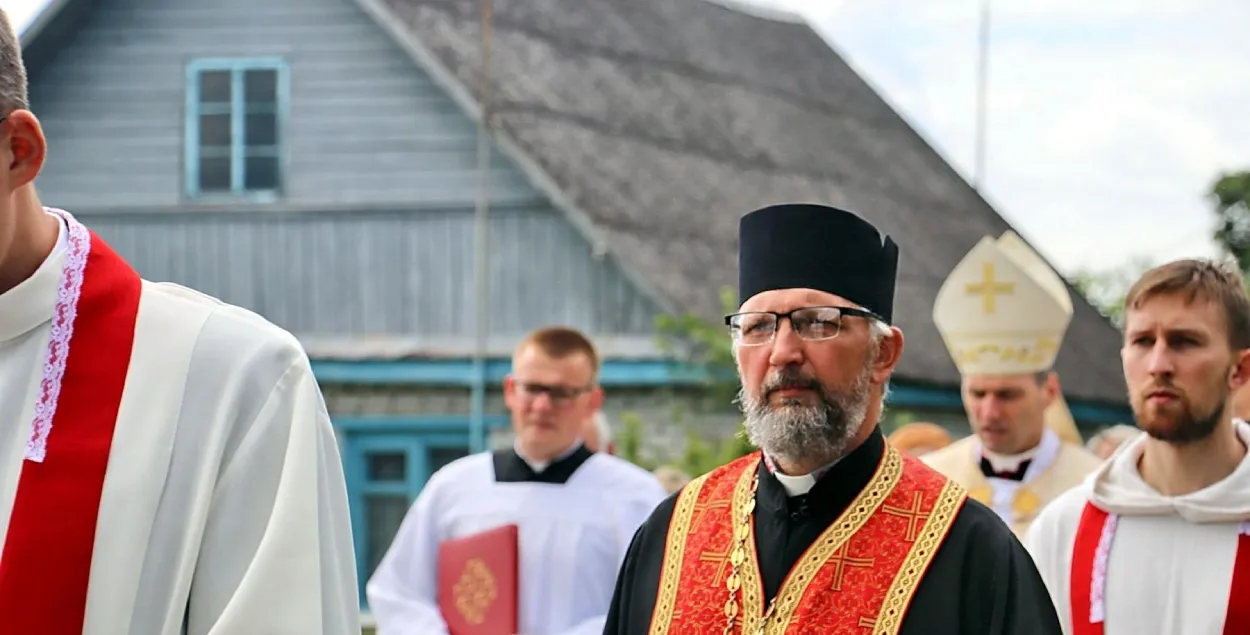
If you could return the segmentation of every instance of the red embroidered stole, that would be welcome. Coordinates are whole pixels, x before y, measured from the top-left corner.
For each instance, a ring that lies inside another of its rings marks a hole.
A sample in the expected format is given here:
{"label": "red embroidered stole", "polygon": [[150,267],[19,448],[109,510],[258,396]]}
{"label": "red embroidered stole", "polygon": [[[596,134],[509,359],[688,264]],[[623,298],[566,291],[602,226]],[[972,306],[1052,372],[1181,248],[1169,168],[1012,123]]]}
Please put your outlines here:
{"label": "red embroidered stole", "polygon": [[[961,487],[917,461],[887,446],[873,478],[847,509],[806,551],[785,578],[763,632],[770,634],[832,632],[857,632],[860,627],[874,633],[896,633],[919,583],[967,495]],[[722,633],[727,622],[727,611],[738,611],[734,632],[756,633],[767,610],[755,548],[754,521],[745,526],[740,523],[751,501],[750,486],[761,456],[757,452],[716,470],[688,485],[679,496],[669,528],[658,595],[650,630],[653,635]],[[739,584],[728,582],[736,534],[746,531],[748,556],[741,564]],[[738,608],[728,610],[729,586],[738,586]]]}
{"label": "red embroidered stole", "polygon": [[[1105,591],[1109,556],[1119,518],[1088,502],[1083,510],[1076,533],[1070,569],[1070,604],[1073,635],[1103,635],[1105,618]],[[1223,631],[1224,635],[1244,635],[1250,632],[1250,530],[1244,520],[1239,529],[1238,542]]]}
{"label": "red embroidered stole", "polygon": [[69,230],[69,246],[37,408],[0,561],[0,632],[51,635],[77,635],[83,631],[98,512],[118,412],[130,359],[141,288],[139,276],[102,241],[64,213]]}

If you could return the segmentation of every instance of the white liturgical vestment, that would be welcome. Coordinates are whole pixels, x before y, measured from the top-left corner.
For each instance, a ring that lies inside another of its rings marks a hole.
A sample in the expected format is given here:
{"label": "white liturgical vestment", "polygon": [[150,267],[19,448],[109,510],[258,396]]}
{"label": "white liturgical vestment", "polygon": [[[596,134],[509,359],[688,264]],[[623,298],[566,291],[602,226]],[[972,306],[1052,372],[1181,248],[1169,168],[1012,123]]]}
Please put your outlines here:
{"label": "white liturgical vestment", "polygon": [[[351,635],[360,634],[354,556],[344,479],[333,431],[307,358],[294,337],[253,314],[176,285],[144,282],[97,237],[60,211],[62,233],[57,249],[32,276],[0,297],[0,576],[0,633],[63,635]],[[40,544],[44,534],[75,536],[73,544]],[[92,340],[95,330],[111,328],[117,338]],[[116,388],[111,411],[100,406],[111,386]],[[95,462],[99,473],[78,468]]]}
{"label": "white liturgical vestment", "polygon": [[[1250,609],[1250,586],[1231,596],[1232,588],[1250,582],[1250,538],[1244,536],[1250,516],[1250,455],[1225,479],[1201,490],[1183,496],[1164,496],[1145,483],[1137,469],[1146,435],[1141,435],[1125,444],[1084,482],[1053,501],[1036,520],[1023,541],[1033,556],[1055,604],[1066,634],[1100,633],[1107,635],[1220,635],[1227,632],[1225,622],[1247,625],[1245,609]],[[1242,442],[1250,446],[1250,426],[1235,421],[1236,431]],[[1239,583],[1234,584],[1234,570],[1242,570]]]}
{"label": "white liturgical vestment", "polygon": [[636,530],[667,495],[653,474],[614,456],[579,449],[537,471],[512,449],[471,455],[447,465],[430,478],[406,516],[392,544],[367,586],[369,606],[378,621],[378,635],[448,635],[447,627],[438,608],[436,577],[438,546],[442,541],[463,537],[511,523],[519,527],[518,631],[525,635],[601,635],[620,566]]}

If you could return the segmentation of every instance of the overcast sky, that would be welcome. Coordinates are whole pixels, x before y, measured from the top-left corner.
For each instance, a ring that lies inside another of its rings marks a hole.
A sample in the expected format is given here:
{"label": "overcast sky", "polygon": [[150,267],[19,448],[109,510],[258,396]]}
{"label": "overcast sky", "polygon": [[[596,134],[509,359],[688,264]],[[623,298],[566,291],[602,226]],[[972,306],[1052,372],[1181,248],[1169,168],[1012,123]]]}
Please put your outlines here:
{"label": "overcast sky", "polygon": [[[1250,41],[1244,34],[1250,19],[1250,1],[1229,0],[993,0],[985,195],[1018,231],[1037,246],[1065,274],[1081,266],[1112,267],[1141,255],[1160,259],[1216,253],[1209,239],[1213,215],[1204,196],[1219,170],[1250,166]],[[970,177],[973,170],[978,23],[981,0],[744,0],[796,12],[807,18],[960,172]],[[20,29],[43,5],[45,0],[0,0]]]}

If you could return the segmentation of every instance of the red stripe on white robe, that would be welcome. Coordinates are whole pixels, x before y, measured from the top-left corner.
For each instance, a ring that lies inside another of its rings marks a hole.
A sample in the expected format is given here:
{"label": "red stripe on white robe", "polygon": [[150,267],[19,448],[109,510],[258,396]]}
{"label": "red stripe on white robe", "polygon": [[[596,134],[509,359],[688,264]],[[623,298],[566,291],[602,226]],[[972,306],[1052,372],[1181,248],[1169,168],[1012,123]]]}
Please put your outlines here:
{"label": "red stripe on white robe", "polygon": [[[1087,502],[1082,512],[1076,533],[1071,564],[1069,597],[1073,635],[1103,635],[1105,618],[1105,592],[1109,555],[1119,518]],[[1250,635],[1250,524],[1244,521],[1239,526],[1237,548],[1229,591],[1223,635]]]}
{"label": "red stripe on white robe", "polygon": [[[83,629],[98,513],[114,432],[131,355],[141,289],[139,275],[102,241],[91,233],[78,301],[67,314],[61,301],[53,325],[63,327],[68,316],[71,329],[58,395],[52,382],[45,381],[39,390],[45,401],[51,387],[54,411],[41,428],[39,412],[28,445],[0,563],[0,632],[51,635],[79,635]],[[73,269],[76,244],[73,231],[66,261],[67,273]]]}

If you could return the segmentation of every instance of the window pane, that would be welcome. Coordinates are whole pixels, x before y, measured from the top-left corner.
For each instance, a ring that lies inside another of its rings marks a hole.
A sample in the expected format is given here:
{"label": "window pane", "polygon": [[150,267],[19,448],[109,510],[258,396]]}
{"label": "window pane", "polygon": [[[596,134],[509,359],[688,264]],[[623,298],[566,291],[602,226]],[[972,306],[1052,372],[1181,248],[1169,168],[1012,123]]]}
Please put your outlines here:
{"label": "window pane", "polygon": [[215,114],[213,115],[200,115],[199,120],[199,134],[201,147],[206,146],[231,146],[231,116],[227,114]]}
{"label": "window pane", "polygon": [[231,181],[230,158],[207,156],[201,153],[199,167],[199,189],[204,192],[218,192],[230,190]]}
{"label": "window pane", "polygon": [[366,495],[365,503],[367,528],[365,562],[366,560],[366,577],[371,576],[393,540],[409,507],[408,498],[403,495],[375,495]]}
{"label": "window pane", "polygon": [[245,143],[249,146],[271,146],[277,144],[277,118],[275,113],[260,113],[258,114],[248,114],[245,119]]}
{"label": "window pane", "polygon": [[273,70],[249,70],[244,73],[245,102],[250,104],[261,103],[276,103],[277,72]]}
{"label": "window pane", "polygon": [[406,477],[407,456],[402,452],[387,452],[368,455],[368,480],[373,481],[404,481]]}
{"label": "window pane", "polygon": [[434,448],[429,451],[429,468],[431,474],[450,463],[469,454],[468,447],[465,448]]}
{"label": "window pane", "polygon": [[248,190],[277,190],[279,185],[278,164],[278,157],[248,157],[245,161],[244,187]]}
{"label": "window pane", "polygon": [[230,103],[232,93],[231,72],[224,71],[204,71],[200,73],[199,79],[200,103]]}

